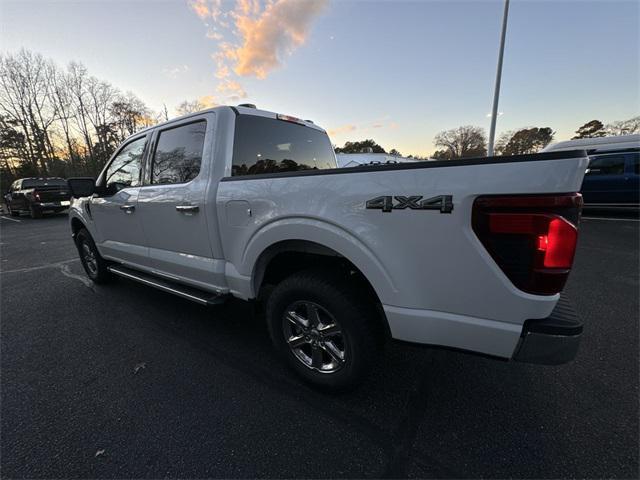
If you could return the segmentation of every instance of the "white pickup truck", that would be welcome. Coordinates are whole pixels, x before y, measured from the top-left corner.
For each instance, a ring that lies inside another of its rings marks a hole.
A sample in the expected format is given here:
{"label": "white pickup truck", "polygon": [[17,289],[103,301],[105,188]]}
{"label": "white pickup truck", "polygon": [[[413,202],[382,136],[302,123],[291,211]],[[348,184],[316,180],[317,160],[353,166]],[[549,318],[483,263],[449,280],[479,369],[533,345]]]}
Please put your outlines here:
{"label": "white pickup truck", "polygon": [[343,389],[361,379],[388,339],[445,347],[531,363],[558,364],[575,358],[583,326],[560,296],[574,259],[582,200],[578,193],[588,161],[584,150],[518,156],[337,168],[333,148],[324,130],[310,122],[245,106],[225,106],[182,117],[137,133],[123,143],[96,180],[81,178],[68,180],[74,198],[70,211],[70,225],[86,274],[98,284],[116,275],[132,279],[204,304],[218,304],[230,296],[263,304],[273,344],[295,371],[316,386]]}

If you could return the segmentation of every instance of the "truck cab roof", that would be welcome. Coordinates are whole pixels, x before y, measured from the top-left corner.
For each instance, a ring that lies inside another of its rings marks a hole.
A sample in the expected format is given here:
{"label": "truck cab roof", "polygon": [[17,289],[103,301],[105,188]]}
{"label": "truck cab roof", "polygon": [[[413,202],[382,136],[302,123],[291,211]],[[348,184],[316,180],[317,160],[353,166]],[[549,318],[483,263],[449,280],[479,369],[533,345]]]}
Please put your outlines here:
{"label": "truck cab roof", "polygon": [[292,116],[260,109],[245,105],[231,106],[222,105],[213,107],[207,109],[173,118],[165,122],[159,123],[136,132],[132,137],[151,130],[193,117],[201,115],[208,112],[217,112],[226,109],[232,109],[236,115],[252,115],[282,120],[300,124],[327,133],[324,129],[320,127],[310,120],[305,120]]}

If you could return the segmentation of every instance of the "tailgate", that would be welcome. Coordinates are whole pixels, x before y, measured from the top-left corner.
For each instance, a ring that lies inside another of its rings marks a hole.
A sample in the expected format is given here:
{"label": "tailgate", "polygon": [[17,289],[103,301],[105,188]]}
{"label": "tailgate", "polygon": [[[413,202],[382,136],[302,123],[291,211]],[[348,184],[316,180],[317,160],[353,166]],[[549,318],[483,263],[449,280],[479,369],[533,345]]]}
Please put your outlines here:
{"label": "tailgate", "polygon": [[41,186],[34,189],[34,194],[37,194],[40,202],[45,203],[50,203],[55,202],[66,201],[70,199],[70,193],[67,187],[54,186]]}

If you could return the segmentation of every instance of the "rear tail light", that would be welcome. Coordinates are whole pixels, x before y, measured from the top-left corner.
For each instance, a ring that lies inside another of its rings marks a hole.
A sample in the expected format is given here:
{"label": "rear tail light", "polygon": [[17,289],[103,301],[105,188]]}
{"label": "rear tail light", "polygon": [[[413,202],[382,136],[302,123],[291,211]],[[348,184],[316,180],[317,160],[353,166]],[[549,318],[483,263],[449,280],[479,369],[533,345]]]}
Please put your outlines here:
{"label": "rear tail light", "polygon": [[497,264],[515,286],[526,292],[542,295],[552,295],[562,290],[572,266],[577,243],[577,230],[582,204],[582,197],[578,193],[557,195],[480,196],[474,202],[472,221],[473,230]]}

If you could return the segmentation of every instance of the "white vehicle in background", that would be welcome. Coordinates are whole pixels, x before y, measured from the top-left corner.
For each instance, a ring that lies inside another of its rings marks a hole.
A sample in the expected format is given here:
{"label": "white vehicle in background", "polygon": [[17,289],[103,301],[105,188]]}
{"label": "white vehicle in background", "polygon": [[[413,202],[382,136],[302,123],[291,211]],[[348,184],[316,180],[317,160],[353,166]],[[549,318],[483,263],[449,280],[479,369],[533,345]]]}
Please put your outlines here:
{"label": "white vehicle in background", "polygon": [[581,188],[581,192],[584,198],[585,207],[601,209],[638,209],[640,205],[640,135],[632,135],[578,139],[560,142],[546,147],[543,152],[560,152],[578,148],[586,150],[590,160]]}
{"label": "white vehicle in background", "polygon": [[97,179],[69,179],[74,198],[70,213],[70,227],[87,275],[97,284],[119,275],[205,305],[221,303],[230,297],[264,302],[267,324],[274,346],[294,371],[318,387],[341,388],[355,384],[375,362],[388,339],[447,347],[530,363],[559,364],[575,358],[583,326],[560,296],[573,263],[582,200],[578,192],[588,161],[584,150],[505,157],[407,163],[338,168],[330,140],[324,130],[309,121],[243,106],[219,107],[169,121],[134,134],[115,153]]}
{"label": "white vehicle in background", "polygon": [[363,165],[389,164],[398,163],[410,163],[417,162],[418,160],[411,158],[387,154],[385,153],[337,153],[336,156],[337,163],[339,168],[362,166]]}

